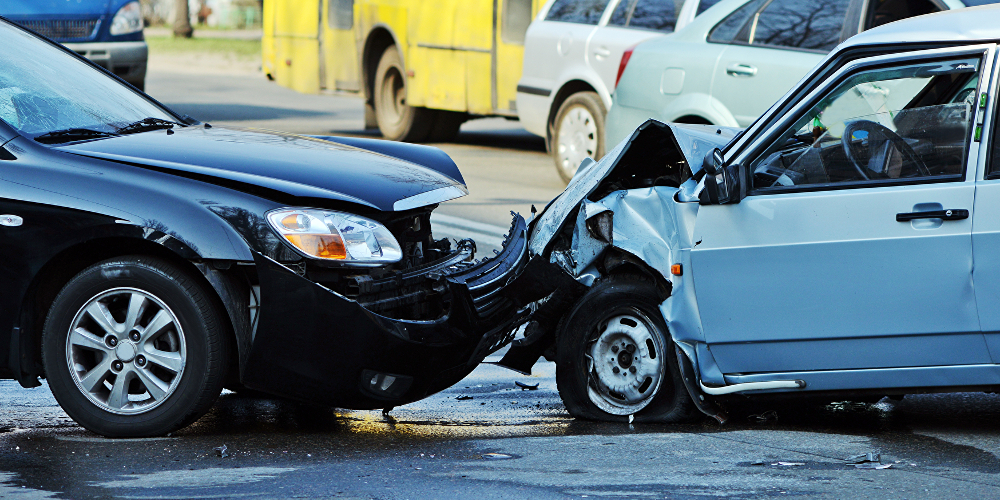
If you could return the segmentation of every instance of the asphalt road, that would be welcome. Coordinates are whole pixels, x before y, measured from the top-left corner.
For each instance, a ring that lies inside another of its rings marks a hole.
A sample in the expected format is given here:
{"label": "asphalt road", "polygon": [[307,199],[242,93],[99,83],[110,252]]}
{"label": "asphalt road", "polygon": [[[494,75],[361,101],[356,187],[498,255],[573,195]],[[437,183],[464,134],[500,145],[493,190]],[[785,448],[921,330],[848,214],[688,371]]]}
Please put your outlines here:
{"label": "asphalt road", "polygon": [[[58,407],[45,386],[27,391],[11,381],[0,381],[0,498],[30,499],[43,498],[352,498],[356,499],[519,498],[987,498],[1000,498],[1000,397],[990,394],[921,395],[869,404],[759,401],[730,403],[731,420],[724,427],[707,420],[685,426],[606,424],[575,421],[566,413],[556,391],[555,365],[542,361],[528,378],[485,363],[458,385],[428,399],[392,410],[387,416],[377,411],[344,411],[279,400],[226,393],[203,419],[173,435],[157,439],[107,440],[79,428]],[[494,240],[507,222],[509,209],[526,213],[532,204],[544,204],[562,188],[540,141],[503,120],[483,120],[466,124],[456,143],[438,145],[456,159],[470,185],[471,196],[441,206],[438,228]],[[151,72],[147,88],[155,96],[185,113],[214,123],[324,134],[339,133],[362,134],[360,102],[352,98],[298,95],[254,76],[223,68],[213,71],[161,67]],[[859,469],[844,463],[845,458],[875,451],[889,469]],[[514,382],[539,386],[534,390],[521,390]]]}

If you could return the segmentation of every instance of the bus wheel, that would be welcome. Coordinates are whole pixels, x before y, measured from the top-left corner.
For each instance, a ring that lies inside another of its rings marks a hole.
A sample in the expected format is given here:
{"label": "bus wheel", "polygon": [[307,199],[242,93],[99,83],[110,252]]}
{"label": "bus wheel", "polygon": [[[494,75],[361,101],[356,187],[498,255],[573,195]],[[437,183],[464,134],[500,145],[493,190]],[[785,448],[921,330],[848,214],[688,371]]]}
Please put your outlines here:
{"label": "bus wheel", "polygon": [[389,46],[382,55],[375,74],[374,103],[376,117],[380,131],[387,139],[411,142],[418,142],[426,139],[433,124],[433,112],[425,108],[408,106],[407,100],[406,80],[401,58],[396,46]]}

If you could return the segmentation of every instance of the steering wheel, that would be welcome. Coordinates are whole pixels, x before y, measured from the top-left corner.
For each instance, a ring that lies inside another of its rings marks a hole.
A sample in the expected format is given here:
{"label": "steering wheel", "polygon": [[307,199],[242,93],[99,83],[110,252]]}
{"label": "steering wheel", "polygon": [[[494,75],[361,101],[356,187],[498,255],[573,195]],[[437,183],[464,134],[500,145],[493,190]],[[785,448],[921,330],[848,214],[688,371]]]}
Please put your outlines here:
{"label": "steering wheel", "polygon": [[[842,145],[847,158],[860,176],[866,180],[871,180],[865,170],[877,171],[868,167],[876,159],[883,167],[889,159],[890,145],[895,147],[904,157],[904,161],[914,165],[922,176],[931,176],[930,171],[921,159],[904,139],[888,128],[876,122],[868,120],[858,120],[850,122],[846,127],[842,137]],[[853,142],[852,138],[859,130],[867,133],[867,148]]]}

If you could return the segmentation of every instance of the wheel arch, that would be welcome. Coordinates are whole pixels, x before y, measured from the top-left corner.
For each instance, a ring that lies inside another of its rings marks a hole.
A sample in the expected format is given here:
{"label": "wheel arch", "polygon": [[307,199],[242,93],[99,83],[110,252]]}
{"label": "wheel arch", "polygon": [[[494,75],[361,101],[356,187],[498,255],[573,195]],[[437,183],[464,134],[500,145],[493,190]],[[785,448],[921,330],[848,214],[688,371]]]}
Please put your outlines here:
{"label": "wheel arch", "polygon": [[546,144],[547,150],[551,150],[552,135],[554,130],[555,119],[560,107],[566,99],[575,94],[581,92],[594,92],[600,94],[594,86],[582,79],[575,79],[565,82],[554,95],[550,107],[546,121]]}
{"label": "wheel arch", "polygon": [[[376,24],[369,32],[366,38],[362,52],[361,65],[364,95],[367,104],[372,104],[374,90],[375,74],[381,56],[387,48],[392,46],[401,47],[397,37],[389,27],[383,24]],[[400,56],[405,67],[405,55],[400,51]]]}
{"label": "wheel arch", "polygon": [[[159,258],[185,271],[201,285],[216,307],[227,334],[238,348],[229,354],[234,357],[249,351],[249,320],[245,326],[239,322],[239,304],[232,292],[239,288],[239,279],[231,261],[203,260],[195,254],[189,254],[158,242],[132,237],[113,236],[85,240],[62,250],[46,262],[38,271],[28,286],[21,304],[15,335],[11,337],[9,368],[22,387],[35,387],[39,385],[37,378],[45,376],[41,358],[41,335],[46,317],[57,295],[72,278],[91,265],[113,258],[129,256],[146,256]],[[228,267],[231,271],[227,273],[218,267]],[[243,363],[231,363],[231,367],[236,368]],[[249,303],[249,292],[244,300]]]}

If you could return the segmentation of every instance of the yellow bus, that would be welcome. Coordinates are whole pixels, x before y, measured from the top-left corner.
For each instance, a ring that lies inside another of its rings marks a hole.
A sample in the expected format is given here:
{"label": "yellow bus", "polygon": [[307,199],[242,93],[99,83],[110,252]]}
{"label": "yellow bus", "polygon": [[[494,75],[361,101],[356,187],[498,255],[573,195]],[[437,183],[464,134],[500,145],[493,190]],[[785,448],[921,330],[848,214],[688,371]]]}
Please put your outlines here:
{"label": "yellow bus", "polygon": [[378,126],[385,138],[408,141],[442,141],[454,136],[463,121],[475,116],[495,116],[516,117],[516,87],[521,75],[524,34],[544,0],[265,0],[264,5],[264,26],[262,53],[264,73],[279,84],[303,93],[346,92],[359,94],[365,98],[366,127]]}

